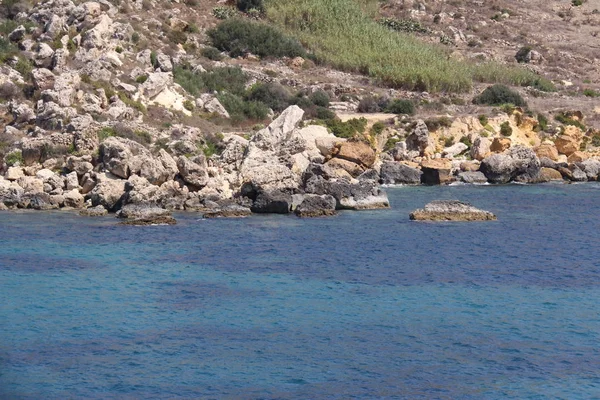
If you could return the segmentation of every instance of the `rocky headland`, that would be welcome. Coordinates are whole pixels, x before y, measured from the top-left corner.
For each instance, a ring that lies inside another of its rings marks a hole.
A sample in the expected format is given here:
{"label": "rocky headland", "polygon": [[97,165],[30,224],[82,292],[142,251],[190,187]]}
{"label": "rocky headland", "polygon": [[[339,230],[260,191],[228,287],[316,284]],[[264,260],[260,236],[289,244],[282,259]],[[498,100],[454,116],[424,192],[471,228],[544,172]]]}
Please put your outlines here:
{"label": "rocky headland", "polygon": [[[214,1],[195,5],[172,3],[160,10],[160,2],[85,2],[56,0],[3,8],[5,30],[1,39],[0,95],[0,209],[76,209],[89,216],[116,213],[127,224],[173,223],[170,211],[200,211],[207,217],[241,217],[256,213],[294,213],[301,217],[331,216],[338,210],[386,209],[390,204],[381,185],[400,184],[408,185],[483,184],[595,181],[600,179],[600,133],[594,125],[600,111],[590,94],[584,107],[590,118],[573,106],[566,84],[556,77],[546,93],[534,87],[514,88],[496,86],[490,99],[490,85],[475,84],[470,91],[456,94],[390,87],[356,72],[335,71],[326,64],[315,64],[309,56],[259,56],[247,50],[238,55],[219,48],[211,30],[222,18],[221,12],[240,13],[240,18],[254,18]],[[434,204],[423,209],[431,218],[448,219],[444,204]],[[544,97],[553,109],[532,109],[526,100],[539,105]],[[531,66],[544,65],[538,53],[530,57]],[[460,212],[469,218],[484,214]],[[161,11],[151,19],[153,9]]]}

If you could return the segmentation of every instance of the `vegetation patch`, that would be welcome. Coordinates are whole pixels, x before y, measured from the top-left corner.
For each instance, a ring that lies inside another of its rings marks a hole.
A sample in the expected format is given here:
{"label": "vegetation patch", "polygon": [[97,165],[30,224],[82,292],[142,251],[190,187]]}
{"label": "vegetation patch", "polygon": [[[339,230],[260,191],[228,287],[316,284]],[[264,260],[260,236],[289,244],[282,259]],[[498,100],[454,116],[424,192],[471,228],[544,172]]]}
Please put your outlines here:
{"label": "vegetation patch", "polygon": [[583,131],[585,132],[587,128],[586,127],[583,123],[578,120],[574,119],[566,114],[564,113],[560,113],[555,116],[555,120],[565,125],[570,125],[575,126],[579,128]]}
{"label": "vegetation patch", "polygon": [[479,95],[473,99],[473,104],[496,106],[506,104],[512,104],[516,106],[525,107],[527,106],[527,104],[520,94],[504,85],[497,84],[487,88]]}
{"label": "vegetation patch", "polygon": [[347,138],[351,138],[358,134],[361,134],[365,132],[367,124],[367,120],[364,118],[354,118],[347,121],[343,123],[339,118],[335,118],[324,121],[326,125],[329,129],[336,137]]}
{"label": "vegetation patch", "polygon": [[306,57],[306,52],[300,43],[295,39],[286,35],[279,30],[273,27],[262,23],[234,18],[226,20],[213,29],[209,30],[207,34],[216,48],[222,51],[227,51],[231,57],[243,56],[250,53],[263,57],[295,57],[299,56]]}

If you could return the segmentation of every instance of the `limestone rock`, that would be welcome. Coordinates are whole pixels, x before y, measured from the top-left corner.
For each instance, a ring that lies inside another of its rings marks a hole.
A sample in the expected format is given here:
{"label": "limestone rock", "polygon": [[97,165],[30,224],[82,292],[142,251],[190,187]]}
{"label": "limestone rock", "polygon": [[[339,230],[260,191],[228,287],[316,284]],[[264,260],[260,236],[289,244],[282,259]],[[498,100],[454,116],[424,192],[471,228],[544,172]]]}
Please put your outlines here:
{"label": "limestone rock", "polygon": [[348,141],[343,143],[339,146],[339,150],[335,156],[335,157],[347,160],[359,165],[361,165],[366,168],[372,167],[375,161],[376,157],[375,151],[366,143],[361,141]]}
{"label": "limestone rock", "polygon": [[430,137],[428,128],[424,121],[418,120],[416,125],[412,133],[406,138],[407,151],[418,151],[421,156],[425,155],[427,148],[433,145],[433,143]]}
{"label": "limestone rock", "polygon": [[468,149],[467,145],[461,142],[458,142],[451,146],[444,149],[441,155],[445,158],[453,158],[460,154]]}
{"label": "limestone rock", "polygon": [[478,171],[468,171],[466,172],[462,172],[458,174],[458,177],[460,181],[465,183],[472,184],[482,184],[487,182],[487,178],[486,177],[482,172]]}
{"label": "limestone rock", "polygon": [[251,216],[252,212],[250,208],[235,204],[231,204],[226,206],[205,212],[203,215],[203,218],[235,218],[246,217]]}
{"label": "limestone rock", "polygon": [[110,211],[116,211],[121,205],[125,192],[125,180],[117,179],[107,177],[103,174],[98,174],[100,175],[97,183],[90,193],[90,198],[94,207],[100,205]]}
{"label": "limestone rock", "polygon": [[272,191],[261,191],[258,195],[251,208],[251,211],[255,213],[265,213],[286,214],[290,213],[292,205],[292,195],[276,190]]}
{"label": "limestone rock", "polygon": [[547,158],[551,160],[556,161],[558,160],[559,155],[558,151],[556,147],[553,143],[542,143],[541,145],[536,148],[535,149],[536,154],[540,159],[543,157]]}
{"label": "limestone rock", "polygon": [[84,204],[84,198],[79,192],[76,188],[64,193],[64,206],[66,207],[77,208],[82,208]]}
{"label": "limestone rock", "polygon": [[456,200],[437,200],[429,203],[422,209],[417,209],[410,214],[410,219],[420,221],[482,221],[497,220],[496,216],[490,212],[481,210],[474,207],[469,203]]}
{"label": "limestone rock", "polygon": [[96,217],[104,216],[108,214],[108,212],[104,207],[99,205],[99,206],[87,208],[88,209],[84,209],[79,212],[79,215],[83,216]]}
{"label": "limestone rock", "polygon": [[475,160],[481,161],[490,154],[491,150],[491,143],[489,139],[484,137],[478,137],[473,143],[470,151],[471,157]]}
{"label": "limestone rock", "polygon": [[206,158],[202,155],[200,155],[191,160],[184,156],[180,156],[177,161],[177,166],[182,179],[187,183],[198,188],[205,186],[208,182],[209,177],[207,169]]}
{"label": "limestone rock", "polygon": [[446,184],[450,182],[454,179],[452,175],[452,164],[451,160],[445,159],[434,159],[421,162],[421,168],[422,174],[421,179],[422,183],[430,185]]}

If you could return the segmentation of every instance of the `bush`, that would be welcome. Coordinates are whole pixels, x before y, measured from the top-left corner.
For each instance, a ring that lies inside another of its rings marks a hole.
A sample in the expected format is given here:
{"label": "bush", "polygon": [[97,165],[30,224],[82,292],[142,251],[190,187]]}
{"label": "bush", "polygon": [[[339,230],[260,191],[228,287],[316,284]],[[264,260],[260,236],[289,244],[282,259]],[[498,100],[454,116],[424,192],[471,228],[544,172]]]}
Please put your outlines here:
{"label": "bush", "polygon": [[591,97],[600,97],[600,92],[598,92],[592,89],[585,89],[583,92],[584,96]]}
{"label": "bush", "polygon": [[375,98],[371,96],[369,96],[362,99],[361,99],[358,105],[357,111],[360,113],[375,113],[380,111],[381,110]]}
{"label": "bush", "polygon": [[497,84],[487,88],[479,95],[472,100],[474,104],[497,106],[504,104],[512,104],[516,106],[527,106],[527,104],[520,94],[501,84]]}
{"label": "bush", "polygon": [[354,137],[358,133],[364,133],[367,123],[367,119],[363,118],[356,119],[356,118],[351,119],[343,123],[338,117],[334,119],[330,119],[326,121],[326,125],[336,137],[346,138],[350,138]]}
{"label": "bush", "polygon": [[542,114],[538,114],[537,116],[539,129],[542,131],[546,131],[548,128],[548,119]]}
{"label": "bush", "polygon": [[528,46],[524,46],[519,49],[515,56],[515,59],[520,63],[528,63],[529,61],[529,53],[530,53],[532,49]]}
{"label": "bush", "polygon": [[270,108],[277,112],[282,111],[289,106],[291,97],[287,89],[280,84],[275,82],[271,82],[269,83],[259,83],[253,86],[246,98],[248,101],[256,101],[264,103]]}
{"label": "bush", "polygon": [[512,129],[508,121],[504,121],[500,126],[500,132],[502,135],[507,137],[512,135]]}
{"label": "bush", "polygon": [[229,93],[224,93],[217,96],[219,100],[228,112],[234,122],[240,122],[246,119],[257,121],[263,120],[268,116],[269,108],[264,103],[255,101],[246,101],[240,96]]}
{"label": "bush", "polygon": [[22,154],[20,150],[17,150],[6,155],[4,160],[7,165],[9,166],[13,166],[17,164],[23,165],[24,164],[24,160]]}
{"label": "bush", "polygon": [[591,142],[591,144],[596,147],[600,147],[600,134],[596,134],[592,137]]}
{"label": "bush", "polygon": [[187,110],[189,111],[193,111],[195,107],[193,102],[189,100],[185,100],[183,103],[183,107]]}
{"label": "bush", "polygon": [[309,96],[310,100],[314,105],[327,108],[329,105],[330,100],[329,95],[324,91],[320,90],[313,93]]}
{"label": "bush", "polygon": [[214,61],[219,61],[223,59],[223,56],[219,50],[213,47],[206,47],[201,51],[202,56]]}
{"label": "bush", "polygon": [[370,132],[374,135],[380,135],[383,131],[385,129],[385,125],[383,122],[379,121],[375,123],[374,123],[372,127]]}
{"label": "bush", "polygon": [[565,125],[570,125],[575,126],[579,128],[583,131],[586,131],[586,126],[582,123],[581,122],[570,117],[564,113],[560,113],[555,116],[555,119]]}
{"label": "bush", "polygon": [[413,115],[415,112],[415,107],[413,102],[409,100],[395,99],[385,108],[385,111],[389,113],[400,114],[404,114]]}
{"label": "bush", "polygon": [[237,14],[236,10],[230,7],[226,7],[220,6],[221,7],[216,7],[212,9],[212,15],[218,19],[223,20],[231,18],[237,15]]}
{"label": "bush", "polygon": [[137,77],[136,77],[135,81],[140,84],[143,84],[148,79],[148,75],[144,74]]}
{"label": "bush", "polygon": [[238,9],[244,12],[248,12],[248,11],[253,9],[258,10],[263,12],[264,8],[263,0],[237,0],[236,4]]}
{"label": "bush", "polygon": [[482,114],[478,116],[479,121],[483,127],[487,125],[489,121],[487,116],[483,114]]}
{"label": "bush", "polygon": [[241,69],[236,67],[230,67],[216,68],[210,71],[202,72],[195,72],[189,69],[180,66],[176,66],[173,71],[175,82],[179,84],[189,93],[195,96],[201,93],[217,91],[222,92],[226,91],[238,95],[243,95],[245,91],[245,85],[248,79],[247,75],[243,73]]}
{"label": "bush", "polygon": [[431,31],[425,27],[418,21],[411,19],[400,19],[388,18],[384,18],[377,21],[382,25],[390,29],[401,32],[414,33],[428,33]]}
{"label": "bush", "polygon": [[102,142],[109,137],[119,137],[132,140],[143,145],[147,145],[151,143],[152,139],[151,135],[147,131],[134,130],[122,123],[118,123],[111,127],[105,127],[100,130],[97,134],[100,142]]}
{"label": "bush", "polygon": [[8,40],[1,37],[0,38],[0,62],[4,63],[5,62],[11,57],[17,54],[17,50],[12,43],[8,41]]}
{"label": "bush", "polygon": [[214,46],[220,50],[229,52],[230,56],[235,57],[242,56],[248,53],[252,53],[261,57],[266,57],[270,56],[275,57],[289,57],[306,56],[306,52],[302,47],[299,42],[292,38],[285,35],[280,31],[273,27],[265,24],[238,19],[228,19],[219,24],[216,28],[210,30],[206,33],[210,38]]}
{"label": "bush", "polygon": [[426,119],[425,123],[430,131],[435,131],[442,127],[450,127],[452,124],[451,118],[444,116],[439,118]]}

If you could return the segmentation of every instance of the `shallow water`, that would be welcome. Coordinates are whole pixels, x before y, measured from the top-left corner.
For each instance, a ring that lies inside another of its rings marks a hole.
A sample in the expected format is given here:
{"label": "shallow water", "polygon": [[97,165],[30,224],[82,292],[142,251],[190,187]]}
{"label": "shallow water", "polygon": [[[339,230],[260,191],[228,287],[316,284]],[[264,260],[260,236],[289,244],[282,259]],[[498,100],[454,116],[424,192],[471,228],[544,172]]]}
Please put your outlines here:
{"label": "shallow water", "polygon": [[[177,226],[141,227],[116,226],[113,217],[94,219],[63,212],[0,213],[0,399],[162,399],[166,398],[263,399],[391,399],[600,398],[600,184],[577,185],[409,187],[387,188],[393,209],[381,211],[345,212],[334,218],[302,220],[289,216],[254,216],[244,219],[201,220],[196,214],[179,214]],[[408,221],[408,213],[431,200],[455,197],[497,214],[499,221],[480,223],[421,223]]]}

